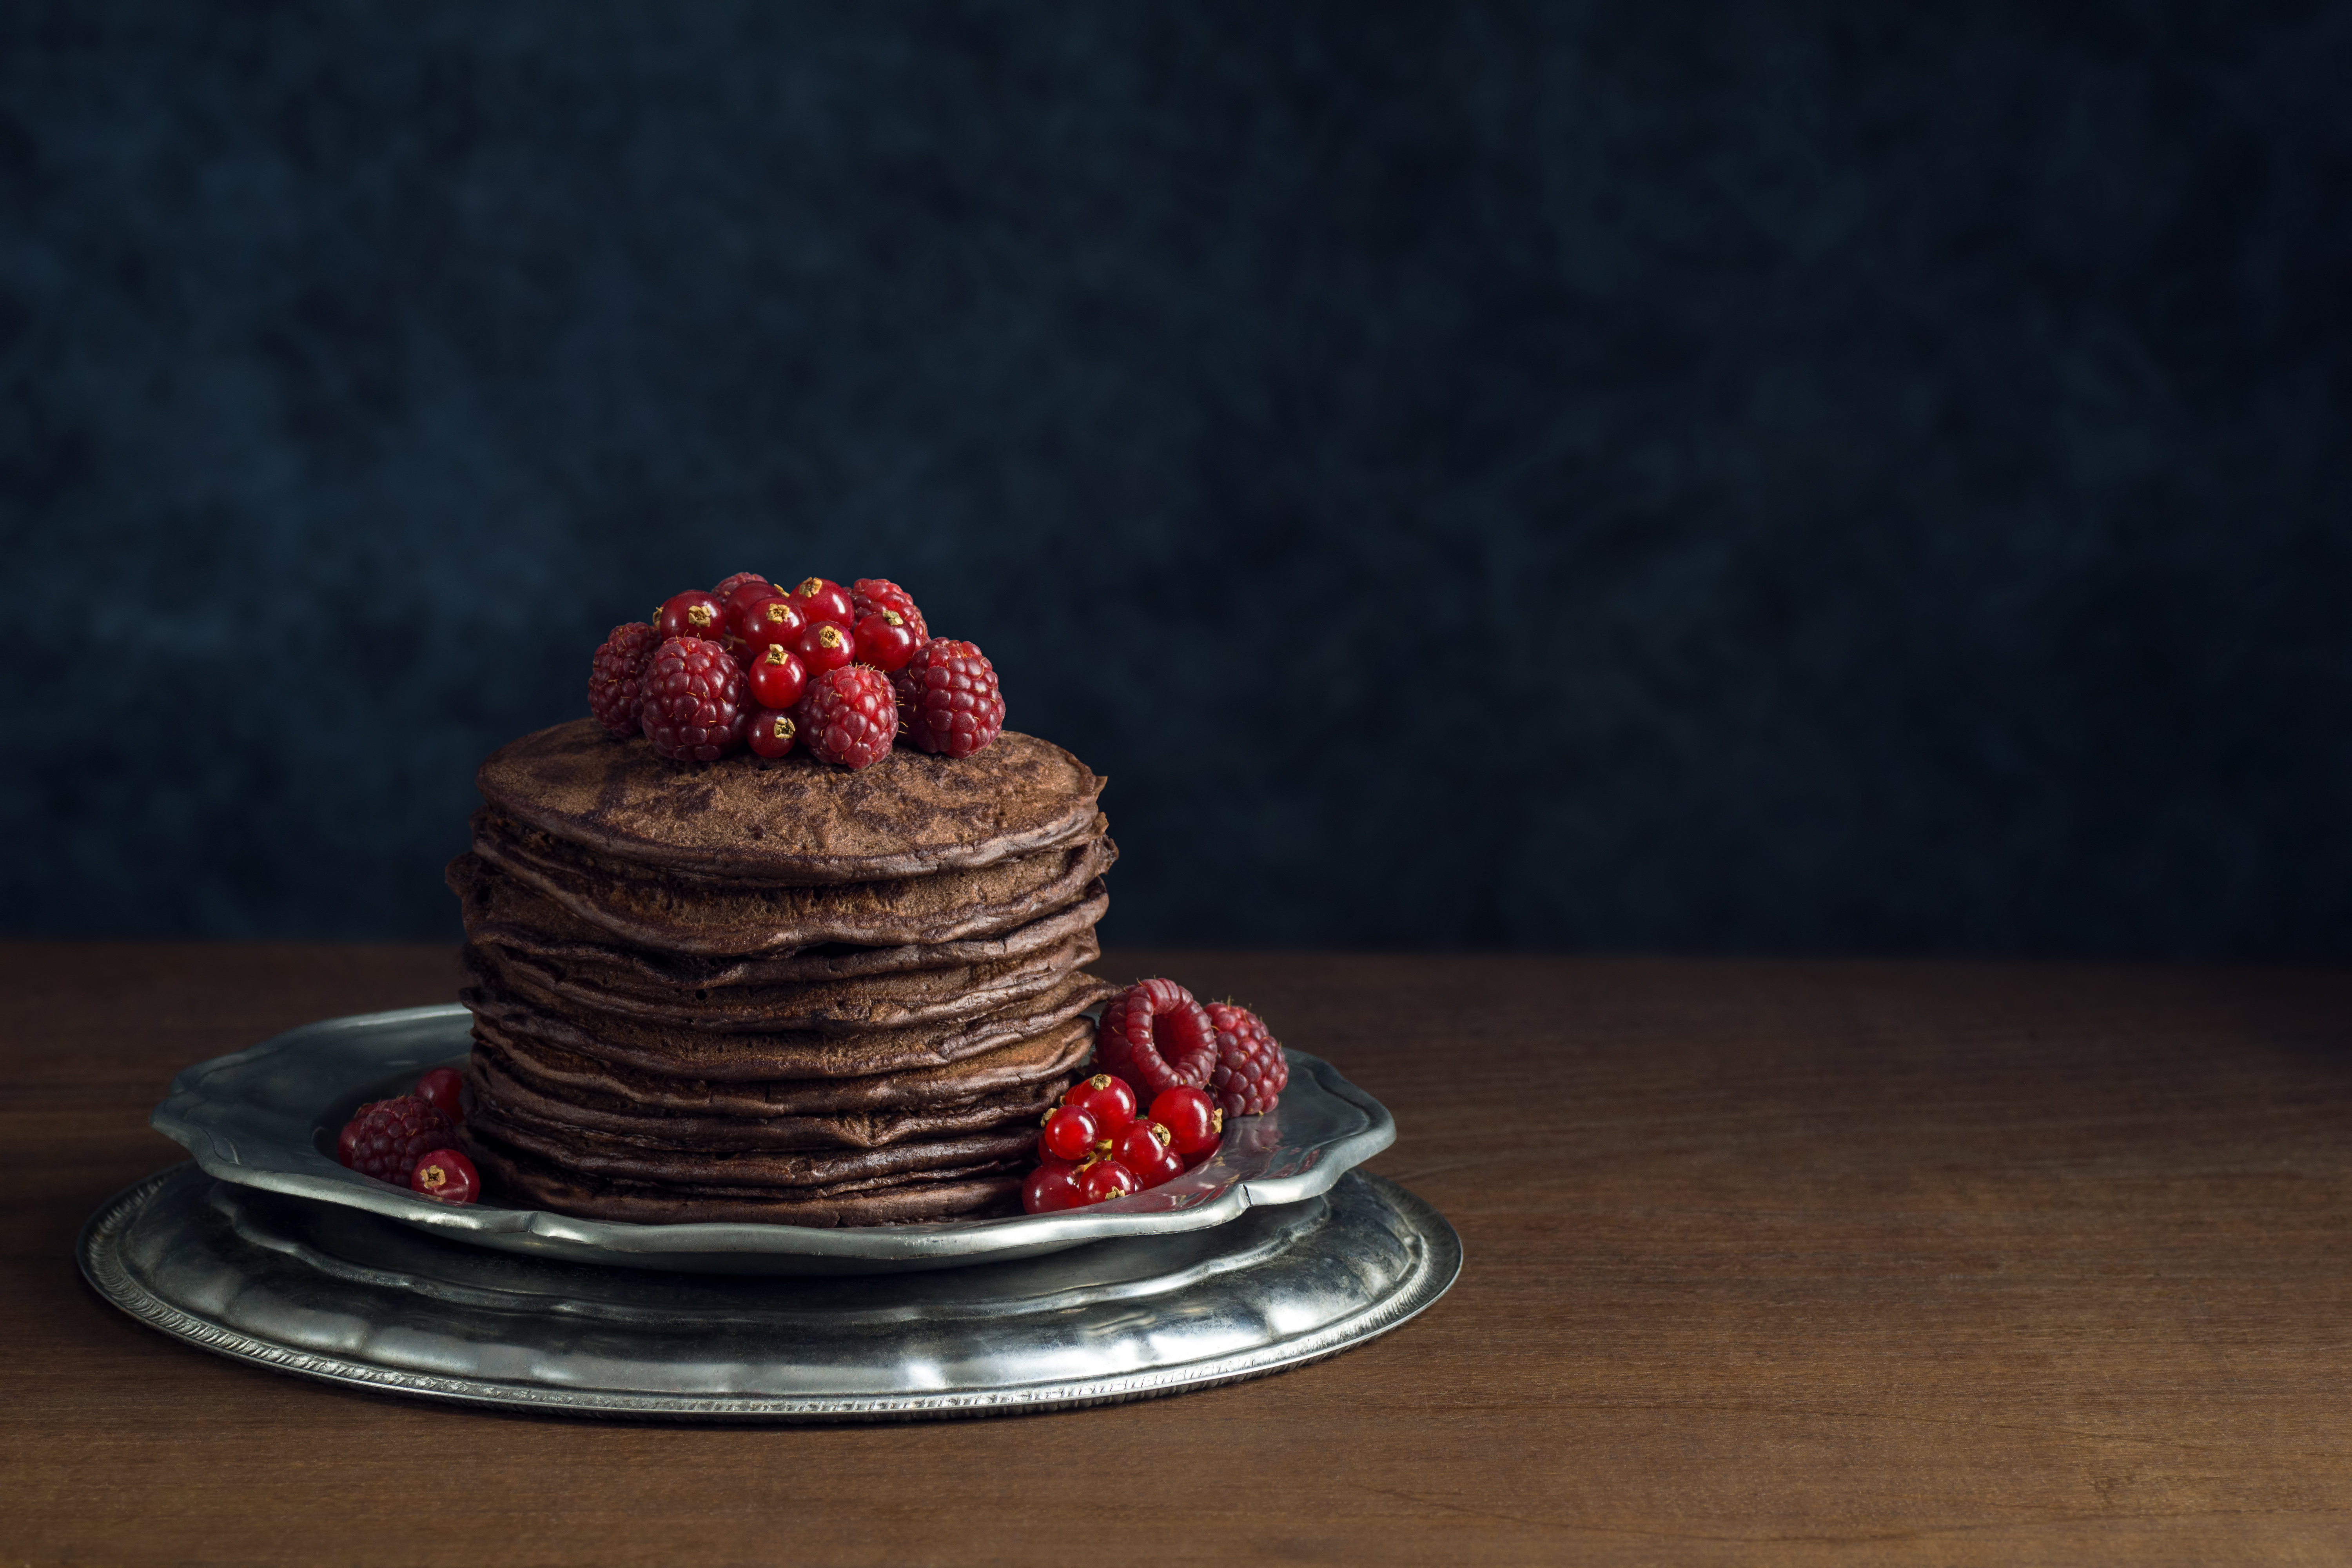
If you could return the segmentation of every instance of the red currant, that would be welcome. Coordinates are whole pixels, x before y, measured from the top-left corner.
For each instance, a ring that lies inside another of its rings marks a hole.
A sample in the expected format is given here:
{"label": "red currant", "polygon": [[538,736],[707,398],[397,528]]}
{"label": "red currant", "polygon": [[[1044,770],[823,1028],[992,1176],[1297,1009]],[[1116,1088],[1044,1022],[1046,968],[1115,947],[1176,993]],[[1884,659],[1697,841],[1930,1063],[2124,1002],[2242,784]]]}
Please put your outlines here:
{"label": "red currant", "polygon": [[739,605],[730,623],[736,635],[751,647],[779,646],[794,649],[808,622],[793,600],[778,596],[770,590]]}
{"label": "red currant", "polygon": [[856,631],[856,659],[886,672],[895,672],[904,668],[916,650],[917,638],[898,612],[882,610],[858,622]]}
{"label": "red currant", "polygon": [[1150,1109],[1150,1119],[1167,1127],[1171,1135],[1171,1147],[1181,1156],[1188,1157],[1214,1150],[1222,1135],[1223,1111],[1203,1090],[1184,1085],[1166,1090],[1155,1097]]}
{"label": "red currant", "polygon": [[853,635],[835,623],[818,620],[804,630],[798,645],[798,656],[810,677],[850,665],[853,655]]}
{"label": "red currant", "polygon": [[791,595],[810,623],[832,623],[846,630],[855,626],[856,622],[850,594],[836,583],[813,575],[791,590]]}
{"label": "red currant", "polygon": [[1101,1134],[1094,1117],[1083,1110],[1066,1107],[1051,1111],[1045,1118],[1040,1148],[1046,1156],[1070,1162],[1085,1159]]}
{"label": "red currant", "polygon": [[480,1194],[479,1175],[467,1156],[455,1150],[440,1149],[426,1152],[416,1162],[407,1183],[414,1191],[446,1203],[459,1204],[472,1203]]}
{"label": "red currant", "polygon": [[1154,1170],[1139,1173],[1139,1179],[1143,1181],[1147,1188],[1155,1187],[1183,1173],[1189,1167],[1185,1158],[1171,1148],[1161,1150],[1160,1163]]}
{"label": "red currant", "polygon": [[436,1106],[455,1121],[464,1120],[461,1100],[462,1077],[457,1069],[446,1067],[431,1069],[420,1079],[413,1091],[415,1097]]}
{"label": "red currant", "polygon": [[1032,1173],[1023,1186],[1023,1205],[1024,1212],[1032,1214],[1053,1212],[1080,1205],[1086,1201],[1074,1166],[1061,1161],[1047,1161]]}
{"label": "red currant", "polygon": [[796,723],[790,714],[762,707],[754,709],[750,717],[746,736],[748,746],[757,755],[772,760],[785,756],[793,750],[797,733]]}
{"label": "red currant", "polygon": [[676,595],[663,604],[656,616],[662,638],[694,637],[718,641],[723,636],[724,625],[718,601],[710,594],[696,590]]}
{"label": "red currant", "polygon": [[759,706],[777,710],[789,709],[799,700],[805,686],[808,672],[795,655],[781,645],[769,645],[750,663],[746,674],[751,698]]}
{"label": "red currant", "polygon": [[1165,1127],[1148,1120],[1131,1121],[1113,1141],[1112,1157],[1142,1178],[1161,1166],[1169,1148],[1170,1134]]}
{"label": "red currant", "polygon": [[1137,1100],[1133,1089],[1123,1079],[1099,1072],[1076,1085],[1064,1095],[1062,1104],[1082,1108],[1094,1115],[1102,1135],[1113,1135],[1124,1130],[1137,1116]]}
{"label": "red currant", "polygon": [[1080,1170],[1078,1178],[1085,1203],[1095,1204],[1127,1195],[1141,1190],[1141,1184],[1132,1171],[1117,1160],[1104,1159],[1090,1163]]}

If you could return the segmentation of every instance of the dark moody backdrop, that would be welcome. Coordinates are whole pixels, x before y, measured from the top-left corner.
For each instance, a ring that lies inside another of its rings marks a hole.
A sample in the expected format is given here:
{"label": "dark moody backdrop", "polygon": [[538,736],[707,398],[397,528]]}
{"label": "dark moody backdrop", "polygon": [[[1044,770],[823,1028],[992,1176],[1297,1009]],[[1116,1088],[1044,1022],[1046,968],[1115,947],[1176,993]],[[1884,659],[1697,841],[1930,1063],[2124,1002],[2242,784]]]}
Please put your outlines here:
{"label": "dark moody backdrop", "polygon": [[581,712],[588,654],[612,623],[735,569],[892,576],[1001,666],[1014,724],[1062,741],[1112,777],[1118,942],[2346,958],[2352,953],[2351,627],[2352,16],[2344,5],[0,5],[0,504],[16,654],[4,697],[6,928],[21,935],[448,936],[439,865],[462,844],[474,761],[508,736]]}

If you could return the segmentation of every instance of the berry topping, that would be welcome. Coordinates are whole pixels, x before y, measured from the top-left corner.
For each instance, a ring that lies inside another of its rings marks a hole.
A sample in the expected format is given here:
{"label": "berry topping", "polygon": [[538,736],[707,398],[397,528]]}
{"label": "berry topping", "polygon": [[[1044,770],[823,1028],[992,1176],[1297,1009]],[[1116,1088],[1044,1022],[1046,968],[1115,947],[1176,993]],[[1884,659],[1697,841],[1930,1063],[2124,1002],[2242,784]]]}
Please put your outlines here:
{"label": "berry topping", "polygon": [[893,679],[910,741],[923,750],[954,758],[966,758],[991,744],[1002,729],[1005,710],[994,668],[973,643],[935,638],[920,646]]}
{"label": "berry topping", "polygon": [[721,638],[724,630],[719,603],[713,595],[698,591],[688,591],[673,596],[663,604],[657,616],[658,628],[663,640],[683,637],[707,638],[715,641]]}
{"label": "berry topping", "polygon": [[730,626],[741,640],[752,647],[780,646],[794,651],[807,624],[799,607],[792,601],[768,592],[743,603],[732,615]]}
{"label": "berry topping", "polygon": [[798,702],[805,688],[807,671],[796,656],[782,645],[772,644],[762,648],[747,668],[746,678],[751,700],[769,709],[789,709]]}
{"label": "berry topping", "polygon": [[854,634],[839,625],[822,621],[810,624],[802,634],[796,650],[803,665],[811,676],[848,666],[853,660]]}
{"label": "berry topping", "polygon": [[440,1110],[455,1122],[464,1120],[462,1102],[462,1077],[457,1069],[445,1067],[432,1069],[421,1077],[413,1091],[415,1096]]}
{"label": "berry topping", "polygon": [[1062,1104],[1085,1110],[1094,1116],[1099,1129],[1105,1135],[1118,1133],[1136,1119],[1138,1101],[1133,1089],[1122,1079],[1098,1072],[1066,1091]]}
{"label": "berry topping", "polygon": [[759,756],[772,760],[783,757],[792,751],[797,735],[797,725],[791,714],[761,707],[752,710],[747,725],[746,737],[750,749]]}
{"label": "berry topping", "polygon": [[614,627],[593,658],[589,694],[592,713],[608,731],[625,740],[639,733],[643,676],[661,639],[654,626],[644,623],[630,623]]}
{"label": "berry topping", "polygon": [[917,639],[902,616],[896,611],[884,610],[863,618],[856,629],[856,653],[857,660],[889,673],[902,669],[916,650]]}
{"label": "berry topping", "polygon": [[1139,1120],[1132,1122],[1112,1141],[1111,1157],[1136,1173],[1147,1186],[1157,1184],[1148,1178],[1164,1164],[1170,1152],[1171,1133],[1166,1127],[1148,1120]]}
{"label": "berry topping", "polygon": [[775,591],[765,577],[756,573],[742,572],[731,574],[722,580],[711,591],[711,596],[725,609],[731,609],[730,601],[745,589],[755,586],[772,593]]}
{"label": "berry topping", "polygon": [[1145,980],[1115,996],[1105,1007],[1097,1032],[1096,1055],[1098,1067],[1155,1095],[1178,1087],[1205,1088],[1219,1061],[1217,1037],[1209,1015],[1186,989],[1164,977]]}
{"label": "berry topping", "polygon": [[456,1129],[449,1117],[436,1107],[414,1096],[401,1096],[362,1105],[339,1139],[339,1156],[349,1167],[368,1176],[397,1184],[405,1184],[419,1157],[456,1141]]}
{"label": "berry topping", "polygon": [[1176,1152],[1172,1147],[1164,1147],[1160,1152],[1158,1164],[1149,1171],[1138,1171],[1139,1178],[1147,1188],[1155,1187],[1183,1173],[1190,1166],[1185,1157]]}
{"label": "berry topping", "polygon": [[1166,1127],[1171,1134],[1171,1147],[1180,1157],[1190,1158],[1213,1152],[1221,1139],[1224,1111],[1202,1089],[1180,1087],[1161,1092],[1152,1100],[1149,1113],[1150,1120]]}
{"label": "berry topping", "polygon": [[1227,1115],[1255,1115],[1273,1109],[1288,1079],[1286,1062],[1279,1046],[1258,1016],[1246,1009],[1226,1004],[1210,1004],[1205,1010],[1216,1032],[1218,1061],[1207,1089]]}
{"label": "berry topping", "polygon": [[407,1180],[411,1190],[450,1205],[473,1203],[481,1193],[478,1173],[467,1156],[458,1151],[443,1148],[428,1151],[416,1161]]}
{"label": "berry topping", "polygon": [[1045,1118],[1040,1141],[1041,1157],[1057,1159],[1074,1163],[1086,1158],[1093,1150],[1101,1131],[1095,1118],[1087,1110],[1065,1106],[1048,1112]]}
{"label": "berry topping", "polygon": [[1083,1167],[1078,1173],[1078,1181],[1085,1203],[1094,1204],[1129,1194],[1141,1190],[1142,1184],[1132,1171],[1116,1160],[1106,1159],[1093,1162]]}
{"label": "berry topping", "polygon": [[858,625],[876,613],[888,611],[897,613],[911,631],[918,645],[929,639],[926,620],[907,591],[890,580],[860,578],[854,582],[852,598],[854,614]]}
{"label": "berry topping", "polygon": [[1076,1206],[1087,1202],[1073,1166],[1064,1162],[1048,1160],[1033,1172],[1024,1184],[1023,1205],[1024,1212],[1033,1214],[1052,1212]]}
{"label": "berry topping", "polygon": [[854,627],[857,619],[849,593],[832,580],[811,576],[793,587],[789,595],[811,624],[830,622],[845,629]]}
{"label": "berry topping", "polygon": [[665,641],[656,651],[646,675],[641,726],[657,753],[672,761],[712,762],[740,745],[748,715],[743,671],[719,643],[688,636]]}
{"label": "berry topping", "polygon": [[887,678],[866,667],[854,665],[813,675],[795,713],[803,742],[819,761],[856,769],[868,765],[889,753],[898,728],[898,711]]}

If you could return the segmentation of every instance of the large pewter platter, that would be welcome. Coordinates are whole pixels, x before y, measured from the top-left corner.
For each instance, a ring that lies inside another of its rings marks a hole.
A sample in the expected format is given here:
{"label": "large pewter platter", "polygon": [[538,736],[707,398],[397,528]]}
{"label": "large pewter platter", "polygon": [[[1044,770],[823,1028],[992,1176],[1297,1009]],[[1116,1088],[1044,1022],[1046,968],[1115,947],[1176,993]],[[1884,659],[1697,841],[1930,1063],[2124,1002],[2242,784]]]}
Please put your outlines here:
{"label": "large pewter platter", "polygon": [[406,1091],[428,1068],[464,1063],[471,1016],[454,1005],[321,1020],[182,1071],[150,1120],[156,1129],[187,1147],[204,1171],[226,1183],[362,1210],[476,1246],[545,1258],[696,1272],[801,1274],[896,1272],[1034,1257],[1095,1240],[1175,1234],[1228,1225],[1255,1206],[1297,1204],[1328,1192],[1342,1173],[1391,1144],[1395,1124],[1383,1107],[1317,1057],[1286,1051],[1292,1078],[1274,1112],[1232,1121],[1217,1154],[1197,1169],[1156,1189],[1081,1210],[1000,1219],[831,1229],[740,1222],[658,1226],[587,1219],[499,1205],[443,1205],[345,1169],[332,1155],[338,1131],[360,1103]]}
{"label": "large pewter platter", "polygon": [[121,1193],[90,1217],[79,1247],[83,1273],[103,1296],[146,1324],[216,1354],[348,1387],[559,1415],[745,1422],[880,1420],[1014,1413],[1118,1402],[1194,1390],[1297,1366],[1359,1344],[1407,1321],[1445,1292],[1462,1266],[1459,1237],[1426,1203],[1376,1176],[1352,1172],[1321,1197],[1245,1212],[1232,1225],[1184,1234],[1137,1237],[1016,1261],[883,1278],[761,1279],[662,1272],[546,1260],[465,1247],[356,1208],[308,1203],[220,1183],[183,1163]]}

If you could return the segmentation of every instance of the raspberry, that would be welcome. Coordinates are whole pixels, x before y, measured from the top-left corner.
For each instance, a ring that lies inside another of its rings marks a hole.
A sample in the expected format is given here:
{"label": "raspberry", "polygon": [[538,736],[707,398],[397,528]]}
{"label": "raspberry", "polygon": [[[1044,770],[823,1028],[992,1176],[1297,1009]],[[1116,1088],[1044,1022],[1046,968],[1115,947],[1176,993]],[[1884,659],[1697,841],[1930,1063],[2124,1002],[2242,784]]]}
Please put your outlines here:
{"label": "raspberry", "polygon": [[852,597],[855,619],[861,624],[870,616],[885,611],[896,612],[912,632],[917,645],[930,639],[926,622],[908,594],[896,583],[881,579],[858,579],[854,582]]}
{"label": "raspberry", "polygon": [[617,738],[625,739],[639,733],[643,675],[660,639],[655,627],[643,622],[614,626],[593,658],[588,692],[592,711],[600,723]]}
{"label": "raspberry", "polygon": [[339,1156],[345,1164],[365,1175],[404,1186],[420,1156],[456,1142],[456,1129],[446,1113],[421,1099],[406,1095],[362,1105],[341,1133]]}
{"label": "raspberry", "polygon": [[1204,1009],[1215,1030],[1218,1062],[1206,1089],[1227,1116],[1257,1114],[1274,1109],[1289,1076],[1281,1048],[1260,1018],[1249,1010],[1228,1004],[1212,1003]]}
{"label": "raspberry", "polygon": [[672,761],[712,762],[742,745],[748,712],[744,672],[719,642],[688,637],[670,638],[657,648],[646,674],[641,725],[657,753]]}
{"label": "raspberry", "polygon": [[889,753],[898,727],[897,707],[887,678],[868,667],[851,665],[812,675],[795,712],[802,742],[818,761],[857,769],[868,765]]}
{"label": "raspberry", "polygon": [[910,742],[923,750],[959,759],[970,756],[992,743],[1002,729],[1005,710],[994,668],[975,645],[964,640],[933,639],[921,645],[893,679]]}
{"label": "raspberry", "polygon": [[1205,1088],[1218,1063],[1217,1037],[1209,1015],[1188,991],[1170,979],[1155,978],[1143,981],[1113,997],[1104,1009],[1097,1033],[1096,1054],[1097,1071],[1117,1075],[1155,1096],[1176,1087]]}

